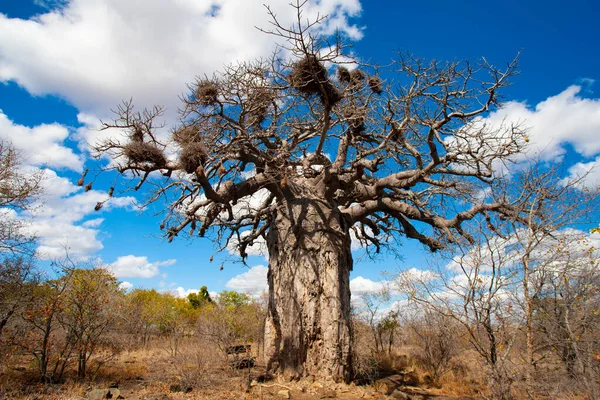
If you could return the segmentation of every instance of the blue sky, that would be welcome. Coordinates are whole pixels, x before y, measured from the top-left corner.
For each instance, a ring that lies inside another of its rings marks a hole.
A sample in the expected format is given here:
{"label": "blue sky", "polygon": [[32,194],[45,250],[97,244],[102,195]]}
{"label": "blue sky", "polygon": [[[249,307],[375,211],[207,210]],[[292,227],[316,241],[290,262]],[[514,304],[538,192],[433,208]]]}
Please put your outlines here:
{"label": "blue sky", "polygon": [[[265,285],[266,259],[260,256],[251,256],[246,267],[226,252],[217,255],[210,239],[190,241],[181,238],[169,244],[160,237],[159,218],[153,217],[152,208],[141,214],[130,206],[130,199],[122,197],[100,212],[92,211],[97,201],[102,200],[109,183],[104,176],[95,181],[93,190],[85,193],[74,185],[84,167],[91,165],[85,144],[98,139],[98,119],[110,117],[110,108],[131,97],[141,107],[160,103],[167,106],[166,120],[174,118],[179,96],[195,75],[209,75],[224,63],[268,55],[273,46],[272,37],[260,34],[253,26],[268,26],[262,0],[181,0],[173,3],[156,0],[0,0],[0,137],[10,140],[21,149],[31,169],[46,168],[47,194],[32,219],[32,231],[40,236],[40,254],[47,259],[58,256],[66,244],[72,254],[108,265],[123,280],[137,287],[191,290],[206,284],[211,291],[230,289],[257,291]],[[544,158],[550,162],[566,159],[565,175],[584,171],[600,162],[600,100],[599,91],[600,61],[596,20],[600,7],[595,1],[517,1],[493,2],[465,1],[455,5],[440,1],[421,2],[329,0],[311,4],[307,14],[333,14],[325,28],[339,28],[351,38],[357,58],[372,63],[387,64],[397,50],[408,51],[419,57],[447,60],[482,57],[499,66],[507,63],[521,50],[520,73],[514,80],[514,85],[505,91],[507,107],[489,118],[525,121],[531,128],[532,152],[544,150]],[[416,242],[400,242],[403,261],[384,255],[373,261],[356,253],[352,287],[358,292],[376,288],[382,271],[421,266],[426,253]],[[283,21],[293,21],[286,0],[269,2]],[[600,183],[598,170],[589,175],[589,184]]]}

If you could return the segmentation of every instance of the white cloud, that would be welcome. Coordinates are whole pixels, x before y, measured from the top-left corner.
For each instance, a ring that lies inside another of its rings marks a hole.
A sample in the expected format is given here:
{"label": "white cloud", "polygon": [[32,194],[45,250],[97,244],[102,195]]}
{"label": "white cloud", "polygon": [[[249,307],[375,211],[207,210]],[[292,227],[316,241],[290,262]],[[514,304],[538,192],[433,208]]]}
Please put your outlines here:
{"label": "white cloud", "polygon": [[119,288],[124,291],[128,291],[130,289],[134,286],[132,283],[125,281],[124,281],[119,284]]}
{"label": "white cloud", "polygon": [[370,293],[374,293],[382,291],[386,287],[387,281],[380,281],[376,282],[361,276],[358,276],[350,281],[350,290],[353,295],[358,295]]}
{"label": "white cloud", "polygon": [[571,144],[577,152],[586,157],[597,155],[600,151],[600,142],[597,138],[600,131],[600,99],[590,99],[580,96],[582,86],[572,85],[557,95],[550,97],[531,108],[524,102],[511,101],[506,103],[502,109],[492,113],[484,121],[494,126],[518,124],[525,128],[530,128],[528,135],[530,142],[529,155],[539,154],[544,160],[555,160],[561,157],[565,152],[564,145]]}
{"label": "white cloud", "polygon": [[[193,81],[195,76],[211,73],[226,64],[268,56],[274,48],[276,37],[258,31],[255,27],[271,28],[263,0],[179,0],[170,2],[167,7],[161,0],[60,0],[61,7],[27,20],[0,15],[0,82],[14,81],[34,95],[57,94],[66,99],[84,113],[105,117],[109,111],[124,98],[132,97],[142,107],[165,103],[170,113],[175,112],[179,94],[185,90],[185,83]],[[361,11],[360,0],[322,0],[309,2],[303,11],[303,19],[313,19],[318,15],[330,15],[330,19],[318,28],[325,33],[332,33],[338,29],[354,39],[361,38],[360,29],[349,22],[349,17],[358,15]],[[286,1],[271,1],[270,6],[285,27],[297,22],[293,10]]]}
{"label": "white cloud", "polygon": [[581,185],[591,189],[596,188],[600,186],[600,157],[598,157],[594,160],[586,163],[580,162],[570,167],[568,171],[570,175],[561,181],[564,184],[568,182],[580,181]]}
{"label": "white cloud", "polygon": [[10,141],[21,153],[26,164],[39,166],[43,165],[54,168],[67,168],[76,171],[81,171],[83,166],[83,159],[74,153],[73,150],[65,146],[64,142],[69,136],[69,130],[65,127],[56,123],[52,124],[43,124],[32,128],[25,126],[16,124],[12,121],[0,110],[0,138]]}
{"label": "white cloud", "polygon": [[234,277],[227,282],[225,286],[228,288],[236,291],[253,295],[258,295],[268,290],[267,276],[268,268],[262,265],[251,267],[248,271]]}
{"label": "white cloud", "polygon": [[[253,245],[246,247],[246,253],[251,256],[261,256],[268,260],[268,250],[266,240],[262,236],[253,241]],[[233,255],[238,255],[238,248],[237,250],[238,242],[237,237],[233,237],[230,241],[227,247],[228,252]],[[245,231],[240,235],[243,237],[247,236],[251,231]]]}
{"label": "white cloud", "polygon": [[101,225],[101,224],[104,220],[104,218],[93,218],[95,219],[91,219],[84,222],[81,226],[87,228],[95,228]]}
{"label": "white cloud", "polygon": [[116,261],[105,266],[110,271],[118,278],[151,278],[159,274],[159,267],[172,265],[177,261],[174,259],[170,259],[165,261],[153,262],[152,263],[148,261],[147,257],[141,256],[128,255],[118,257]]}
{"label": "white cloud", "polygon": [[180,286],[175,289],[168,292],[170,292],[177,297],[181,298],[185,298],[190,294],[199,292],[199,289],[187,289],[187,290]]}
{"label": "white cloud", "polygon": [[[43,174],[42,184],[43,188],[43,193],[33,206],[30,212],[24,214],[23,216],[32,222],[26,228],[28,233],[37,236],[40,245],[37,250],[39,256],[44,259],[55,259],[64,257],[66,249],[71,257],[80,258],[86,258],[104,247],[98,237],[99,232],[98,228],[103,218],[96,218],[79,224],[88,215],[96,213],[94,209],[97,203],[107,199],[107,194],[100,191],[92,190],[85,192],[66,178],[58,176],[56,172],[50,169],[39,170],[31,168],[32,173],[37,171]],[[130,207],[133,201],[132,197],[113,198],[102,209],[109,210],[115,208]]]}

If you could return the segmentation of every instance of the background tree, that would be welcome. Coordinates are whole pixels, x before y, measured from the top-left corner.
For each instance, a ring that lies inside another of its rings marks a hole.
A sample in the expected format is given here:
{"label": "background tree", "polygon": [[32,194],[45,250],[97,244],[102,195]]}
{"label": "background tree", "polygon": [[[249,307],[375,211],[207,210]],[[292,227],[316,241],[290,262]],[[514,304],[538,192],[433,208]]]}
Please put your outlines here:
{"label": "background tree", "polygon": [[[69,276],[63,278],[68,280],[68,286],[64,294],[62,313],[58,314],[57,319],[66,333],[68,340],[74,342],[77,361],[77,373],[78,379],[83,380],[88,373],[88,362],[101,345],[104,338],[116,320],[116,313],[114,309],[117,296],[121,295],[116,278],[107,270],[100,268],[94,268],[86,269],[78,268],[70,272]],[[98,366],[102,365],[99,361]]]}
{"label": "background tree", "polygon": [[538,369],[538,364],[559,357],[572,384],[579,383],[593,398],[598,389],[590,378],[595,371],[589,354],[597,349],[591,332],[598,320],[592,310],[598,298],[592,283],[597,279],[598,251],[587,231],[576,229],[595,220],[599,189],[583,186],[586,176],[561,180],[557,169],[539,161],[513,174],[510,180],[497,183],[487,195],[495,200],[513,203],[514,214],[482,219],[480,229],[471,233],[478,243],[453,246],[437,268],[435,277],[400,274],[398,284],[411,299],[425,306],[426,310],[459,322],[468,334],[472,346],[487,364],[494,388],[502,389],[493,393],[496,398],[509,398],[515,393],[510,391],[513,382],[524,379],[527,384],[519,389],[531,396],[542,393],[557,382],[557,376],[548,377],[548,370]]}
{"label": "background tree", "polygon": [[37,278],[32,257],[34,250],[35,237],[24,230],[26,223],[18,213],[28,210],[41,192],[41,185],[42,173],[30,173],[22,165],[22,157],[16,149],[8,142],[0,139],[0,348],[10,344],[10,340],[6,335],[6,328],[14,317],[18,315],[29,303],[32,299],[33,290]]}
{"label": "background tree", "polygon": [[24,231],[25,221],[18,217],[16,213],[29,209],[42,190],[41,184],[43,172],[32,173],[27,171],[22,164],[22,157],[16,149],[8,142],[0,139],[0,251],[5,254],[9,253],[32,254],[32,247],[35,237]]}
{"label": "background tree", "polygon": [[201,308],[209,304],[212,304],[213,302],[206,286],[202,286],[198,293],[191,293],[186,297],[191,306],[196,309]]}
{"label": "background tree", "polygon": [[[295,4],[299,22],[294,27],[281,26],[273,14],[273,33],[286,43],[271,59],[227,66],[213,77],[198,78],[183,101],[180,127],[168,139],[161,135],[161,107],[137,112],[130,101],[117,108],[117,118],[104,127],[121,129],[123,136],[96,145],[97,153],[111,155],[116,172],[140,177],[136,189],[147,183],[156,188],[148,202],[166,200],[166,216],[162,225],[169,240],[182,233],[205,235],[211,230],[224,248],[235,243],[243,259],[249,246],[265,239],[269,253],[269,302],[265,334],[265,350],[268,369],[290,377],[313,375],[328,379],[350,379],[352,371],[349,273],[352,267],[351,230],[361,242],[377,250],[393,236],[418,240],[434,251],[467,235],[462,223],[482,213],[511,213],[510,205],[502,202],[482,202],[478,192],[492,181],[494,166],[520,151],[525,139],[524,132],[517,126],[490,127],[479,118],[498,107],[500,93],[516,72],[515,60],[501,71],[485,62],[428,62],[401,54],[389,71],[400,74],[399,85],[383,80],[376,68],[354,64],[332,66],[345,54],[342,42],[331,43],[319,33],[319,21],[303,21],[302,1]],[[163,174],[163,181],[147,177]]]}

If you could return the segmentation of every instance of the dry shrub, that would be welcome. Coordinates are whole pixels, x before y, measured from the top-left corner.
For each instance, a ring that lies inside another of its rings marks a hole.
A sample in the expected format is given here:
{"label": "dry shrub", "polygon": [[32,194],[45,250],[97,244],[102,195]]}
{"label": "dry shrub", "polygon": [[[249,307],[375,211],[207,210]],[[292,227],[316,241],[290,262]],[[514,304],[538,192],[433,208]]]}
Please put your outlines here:
{"label": "dry shrub", "polygon": [[373,93],[380,94],[383,92],[383,84],[381,78],[377,76],[373,76],[369,77],[367,82],[369,86]]}
{"label": "dry shrub", "polygon": [[210,385],[210,377],[209,370],[211,366],[207,356],[205,347],[199,347],[199,348],[179,353],[173,357],[173,364],[176,370],[176,385],[179,386],[179,391],[187,392]]}
{"label": "dry shrub", "polygon": [[155,144],[134,141],[124,146],[124,154],[132,163],[140,163],[149,162],[160,168],[165,166],[167,162],[163,153]]}
{"label": "dry shrub", "polygon": [[200,132],[199,128],[193,125],[185,126],[178,130],[173,132],[172,136],[174,141],[178,143],[179,145],[183,146],[187,145],[191,143],[198,142],[201,140],[200,136]]}
{"label": "dry shrub", "polygon": [[218,99],[219,89],[218,85],[214,82],[208,80],[204,80],[197,84],[196,96],[196,100],[201,104],[207,106],[211,105],[216,104]]}
{"label": "dry shrub", "polygon": [[326,68],[313,54],[302,59],[294,64],[289,79],[292,87],[302,93],[309,95],[317,94],[325,105],[332,106],[341,100],[341,96],[335,86],[329,81]]}
{"label": "dry shrub", "polygon": [[202,144],[197,142],[193,142],[186,145],[182,150],[180,154],[180,161],[185,171],[189,173],[193,173],[199,166],[203,165],[206,160],[207,154],[205,149]]}
{"label": "dry shrub", "polygon": [[338,79],[341,83],[350,83],[351,79],[351,75],[349,70],[345,67],[341,66],[338,69],[337,73]]}

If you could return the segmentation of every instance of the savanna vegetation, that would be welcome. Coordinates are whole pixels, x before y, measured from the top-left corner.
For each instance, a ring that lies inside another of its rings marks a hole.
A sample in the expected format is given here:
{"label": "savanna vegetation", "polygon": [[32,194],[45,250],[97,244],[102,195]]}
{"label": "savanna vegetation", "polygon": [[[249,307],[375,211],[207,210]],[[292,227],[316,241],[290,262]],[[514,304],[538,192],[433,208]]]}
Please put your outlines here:
{"label": "savanna vegetation", "polygon": [[[597,233],[588,232],[598,206],[598,191],[582,184],[585,177],[568,181],[549,165],[529,159],[510,175],[501,173],[527,147],[527,128],[513,125],[490,126],[482,119],[501,105],[500,94],[517,72],[516,59],[500,70],[485,61],[438,63],[400,54],[389,71],[345,59],[343,42],[318,35],[318,21],[302,21],[302,2],[296,2],[298,26],[282,27],[273,14],[273,31],[285,44],[271,59],[228,66],[216,76],[199,78],[183,101],[181,123],[167,139],[160,134],[161,107],[137,112],[130,101],[118,108],[116,120],[104,125],[123,134],[97,145],[98,156],[112,156],[108,170],[133,179],[135,191],[151,184],[147,204],[160,202],[166,216],[161,226],[169,242],[181,235],[212,236],[222,249],[236,247],[244,260],[251,246],[265,242],[269,255],[268,291],[263,298],[226,290],[212,298],[207,286],[183,299],[167,292],[137,288],[126,292],[109,270],[65,257],[48,268],[37,267],[34,236],[26,235],[14,213],[27,208],[39,192],[39,176],[25,176],[18,167],[19,157],[10,144],[0,143],[0,248],[0,397],[17,398],[298,398],[395,398],[592,399],[600,397],[600,274]],[[429,268],[391,271],[381,292],[350,295],[353,238],[372,256],[383,249],[397,251],[399,240],[414,239],[435,253]],[[252,354],[239,355],[231,348],[250,344]],[[252,358],[252,362],[238,363],[236,357]],[[110,187],[106,201],[120,188]],[[397,83],[385,77],[399,74]]]}

